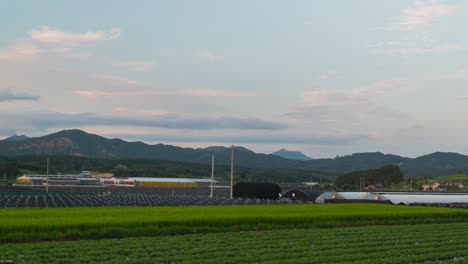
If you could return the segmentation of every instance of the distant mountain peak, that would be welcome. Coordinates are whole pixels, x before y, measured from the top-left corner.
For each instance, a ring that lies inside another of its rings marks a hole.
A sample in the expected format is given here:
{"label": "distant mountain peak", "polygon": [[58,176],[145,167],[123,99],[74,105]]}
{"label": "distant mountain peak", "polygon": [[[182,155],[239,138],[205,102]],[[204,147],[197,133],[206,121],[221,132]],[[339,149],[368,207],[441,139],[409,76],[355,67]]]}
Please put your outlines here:
{"label": "distant mountain peak", "polygon": [[29,140],[30,138],[24,135],[15,135],[10,137],[9,137],[5,139],[4,140],[4,141],[8,141],[13,142],[22,141]]}
{"label": "distant mountain peak", "polygon": [[298,151],[289,151],[283,148],[282,149],[271,154],[273,155],[282,157],[287,159],[300,160],[311,160],[313,159]]}
{"label": "distant mountain peak", "polygon": [[[218,146],[211,146],[203,149],[207,151],[215,152],[220,153],[218,152],[223,152],[227,151],[231,149],[230,147]],[[244,147],[238,147],[236,146],[234,147],[235,151],[239,151],[244,152],[254,153],[255,152]]]}

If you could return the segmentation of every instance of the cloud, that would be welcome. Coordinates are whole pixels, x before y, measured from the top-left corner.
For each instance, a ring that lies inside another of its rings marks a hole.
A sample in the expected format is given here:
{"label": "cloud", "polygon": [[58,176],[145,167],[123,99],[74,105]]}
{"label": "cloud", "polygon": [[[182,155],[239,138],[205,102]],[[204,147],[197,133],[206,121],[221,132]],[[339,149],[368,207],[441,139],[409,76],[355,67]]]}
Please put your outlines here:
{"label": "cloud", "polygon": [[[312,129],[326,130],[338,132],[349,132],[362,130],[357,124],[370,122],[376,127],[385,123],[389,118],[400,120],[408,116],[400,111],[400,109],[394,109],[392,105],[388,106],[384,102],[390,98],[404,96],[417,92],[421,89],[419,86],[405,79],[389,79],[372,83],[366,86],[344,89],[327,89],[323,88],[310,90],[303,95],[303,101],[284,115],[302,124],[311,124]],[[378,125],[377,122],[384,122]]]}
{"label": "cloud", "polygon": [[203,89],[190,89],[188,90],[181,90],[177,91],[169,92],[150,90],[117,91],[91,90],[77,90],[73,92],[75,94],[81,97],[92,99],[96,99],[102,97],[132,97],[155,96],[163,96],[178,97],[182,96],[191,97],[253,97],[258,95],[252,92],[223,91],[219,90]]}
{"label": "cloud", "polygon": [[192,90],[189,90],[181,92],[186,95],[198,97],[252,97],[257,96],[257,94],[252,92],[244,92],[230,91],[226,91],[207,89],[196,89]]}
{"label": "cloud", "polygon": [[0,92],[0,102],[17,101],[25,100],[36,101],[40,99],[40,97],[38,96],[32,95],[25,93],[16,93],[9,89],[1,91]]}
{"label": "cloud", "polygon": [[361,105],[368,102],[373,98],[395,92],[402,91],[409,92],[418,90],[418,88],[410,85],[406,79],[390,79],[388,80],[383,80],[375,82],[367,86],[348,89],[317,89],[311,90],[305,93],[303,98],[304,106],[307,107],[316,107],[336,105],[338,106],[343,105]]}
{"label": "cloud", "polygon": [[152,95],[155,96],[160,95],[164,95],[164,93],[156,91],[143,91],[145,90],[139,91],[115,91],[93,90],[77,90],[73,92],[73,93],[81,97],[87,98],[90,99],[97,99],[103,97],[140,97]]}
{"label": "cloud", "polygon": [[101,115],[90,113],[75,114],[54,112],[44,112],[28,113],[24,112],[22,113],[12,113],[10,114],[0,113],[0,116],[5,123],[12,123],[16,125],[25,124],[31,125],[33,129],[42,129],[42,130],[54,128],[90,126],[96,125],[107,126],[136,126],[175,129],[203,130],[224,129],[257,130],[280,130],[290,127],[286,124],[267,121],[253,117],[246,118],[228,117],[190,117],[171,114],[165,114],[150,116],[133,116],[129,117],[125,116],[117,116]]}
{"label": "cloud", "polygon": [[468,79],[468,68],[464,68],[452,74],[447,75],[442,77],[442,79],[454,80],[467,79]]}
{"label": "cloud", "polygon": [[452,16],[460,13],[464,8],[464,6],[455,4],[444,4],[439,1],[435,0],[419,0],[413,2],[413,6],[404,9],[402,13],[397,19],[397,21],[390,27],[394,30],[403,31],[412,31],[427,27],[431,25],[434,21],[440,18]]}
{"label": "cloud", "polygon": [[320,80],[337,80],[342,78],[343,76],[343,75],[335,71],[329,71],[324,73],[320,75],[319,75],[317,79]]}
{"label": "cloud", "polygon": [[467,49],[466,45],[456,44],[439,44],[441,45],[423,47],[419,46],[407,47],[393,48],[387,49],[386,53],[391,56],[402,56],[417,55],[438,54],[442,54],[460,51],[463,51]]}
{"label": "cloud", "polygon": [[17,41],[17,42],[13,44],[10,48],[4,51],[0,51],[0,60],[11,61],[23,61],[32,59],[37,57],[43,53],[44,51],[40,48],[33,44],[26,41]]}
{"label": "cloud", "polygon": [[40,43],[57,45],[64,46],[75,46],[93,43],[118,38],[120,35],[120,28],[112,28],[109,32],[97,31],[90,31],[83,33],[71,33],[65,32],[61,30],[45,26],[38,29],[34,29],[29,32],[29,35],[32,41]]}
{"label": "cloud", "polygon": [[201,135],[167,134],[163,133],[153,134],[123,134],[113,133],[106,136],[113,137],[124,138],[128,140],[134,140],[152,142],[205,142],[209,143],[214,142],[232,144],[289,144],[312,145],[336,145],[349,144],[357,141],[369,139],[368,136],[351,135],[347,136],[309,136],[287,135],[235,135],[231,134],[225,135]]}
{"label": "cloud", "polygon": [[119,64],[128,70],[134,72],[147,72],[151,70],[155,64],[154,62],[140,61],[131,61]]}
{"label": "cloud", "polygon": [[[2,51],[0,49],[0,61],[21,62],[34,59],[44,54],[67,54],[69,58],[82,59],[91,56],[87,53],[72,53],[71,46],[76,46],[94,43],[117,38],[120,34],[120,29],[114,28],[107,32],[96,31],[94,32],[89,31],[84,33],[69,33],[56,29],[48,27],[42,27],[38,29],[34,29],[29,32],[29,37],[16,40],[10,47]],[[139,70],[143,69],[144,65],[133,65],[134,69]],[[56,46],[52,47],[43,44],[51,44]]]}
{"label": "cloud", "polygon": [[136,86],[151,87],[155,86],[154,84],[135,79],[113,75],[101,75],[99,76],[95,76],[95,78],[101,80],[113,83],[113,84],[131,86]]}
{"label": "cloud", "polygon": [[215,62],[220,61],[225,59],[224,55],[213,51],[206,50],[204,51],[199,51],[194,53],[193,56],[198,59],[204,61],[211,62]]}
{"label": "cloud", "polygon": [[460,51],[464,51],[468,49],[467,45],[456,43],[443,43],[435,44],[430,41],[428,41],[424,40],[406,41],[399,42],[397,41],[383,41],[369,44],[368,46],[372,51],[374,53],[382,53],[390,56],[403,57],[423,55],[437,55],[451,53]]}

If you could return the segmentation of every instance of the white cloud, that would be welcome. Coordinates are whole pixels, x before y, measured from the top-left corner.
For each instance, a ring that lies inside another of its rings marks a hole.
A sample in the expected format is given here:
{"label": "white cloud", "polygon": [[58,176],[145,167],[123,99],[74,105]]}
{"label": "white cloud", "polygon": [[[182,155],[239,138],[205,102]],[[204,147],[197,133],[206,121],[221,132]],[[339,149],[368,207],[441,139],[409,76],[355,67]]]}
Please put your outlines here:
{"label": "white cloud", "polygon": [[438,54],[442,54],[460,51],[466,50],[468,46],[459,44],[441,44],[434,46],[416,46],[406,47],[394,48],[390,48],[385,52],[391,56],[403,56],[403,57],[411,55],[415,55]]}
{"label": "white cloud", "polygon": [[18,41],[8,49],[4,51],[0,51],[0,60],[11,61],[21,61],[30,60],[35,58],[42,54],[44,51],[35,45],[26,41]]}
{"label": "white cloud", "polygon": [[142,61],[131,61],[119,64],[128,70],[134,72],[147,72],[152,69],[152,68],[155,64],[154,62]]}
{"label": "white cloud", "polygon": [[30,30],[29,35],[32,40],[39,43],[51,44],[63,46],[74,46],[81,45],[114,39],[120,36],[120,28],[112,28],[109,32],[97,31],[90,31],[83,33],[70,33],[57,29],[49,27],[40,27],[42,28]]}
{"label": "white cloud", "polygon": [[150,83],[135,79],[124,77],[112,75],[102,75],[100,76],[96,76],[97,79],[113,83],[113,84],[131,86],[151,87],[155,86],[155,84]]}
{"label": "white cloud", "polygon": [[223,60],[225,58],[224,55],[213,51],[206,50],[204,51],[199,51],[194,53],[193,56],[203,61],[214,62]]}
{"label": "white cloud", "polygon": [[[70,33],[48,27],[42,27],[38,29],[34,29],[29,32],[29,37],[16,40],[10,47],[4,50],[0,50],[0,60],[15,62],[22,62],[34,59],[44,54],[60,54],[68,56],[70,58],[80,59],[81,60],[89,57],[90,53],[73,53],[75,52],[69,47],[94,43],[101,41],[114,39],[120,36],[120,29],[114,28],[107,32],[96,31],[94,32],[89,31],[84,33]],[[142,70],[145,65],[132,65],[137,70]],[[52,47],[45,44],[50,44],[55,45]]]}
{"label": "white cloud", "polygon": [[92,99],[97,99],[101,97],[135,97],[156,96],[181,97],[179,96],[198,97],[253,97],[258,95],[256,93],[248,92],[224,91],[217,90],[203,89],[194,89],[190,90],[182,90],[169,92],[165,91],[147,90],[120,91],[104,90],[77,90],[73,92],[75,94],[81,97]]}
{"label": "white cloud", "polygon": [[391,28],[395,30],[402,31],[411,31],[416,30],[430,26],[433,22],[439,18],[451,16],[455,15],[461,12],[464,8],[464,6],[455,4],[444,4],[439,1],[435,0],[419,0],[413,2],[413,6],[404,9],[401,16],[398,17],[397,21],[393,24]]}
{"label": "white cloud", "polygon": [[325,80],[323,81],[336,80],[341,79],[343,76],[344,75],[335,71],[327,71],[318,76],[317,80]]}
{"label": "white cloud", "polygon": [[390,79],[388,80],[382,80],[363,87],[359,87],[348,89],[316,89],[306,92],[303,99],[304,106],[309,107],[316,107],[336,105],[336,106],[351,105],[359,105],[361,106],[376,97],[393,93],[406,92],[404,93],[413,92],[419,90],[420,87],[410,84],[408,80],[402,79]]}
{"label": "white cloud", "polygon": [[450,79],[454,80],[461,79],[468,79],[468,68],[464,68],[452,74],[447,75],[441,78],[444,79]]}
{"label": "white cloud", "polygon": [[409,117],[402,112],[401,108],[396,108],[394,104],[387,104],[388,100],[399,100],[399,98],[409,96],[421,90],[420,86],[406,79],[390,79],[372,83],[366,86],[344,89],[327,89],[323,88],[310,90],[303,95],[302,102],[294,106],[284,115],[294,120],[302,126],[308,126],[312,129],[320,131],[328,131],[332,134],[340,134],[352,133],[361,134],[366,133],[367,127],[358,125],[361,124],[373,123],[372,128],[385,128],[390,122],[387,123],[386,119],[392,119],[401,120]]}
{"label": "white cloud", "polygon": [[81,97],[87,98],[90,99],[97,99],[103,97],[140,97],[152,95],[164,95],[164,93],[156,91],[143,91],[145,90],[139,91],[114,91],[92,90],[77,90],[73,92],[73,93]]}
{"label": "white cloud", "polygon": [[192,90],[189,90],[181,92],[186,95],[200,97],[252,97],[257,96],[257,94],[252,92],[244,92],[230,91],[226,91],[207,89],[196,89]]}

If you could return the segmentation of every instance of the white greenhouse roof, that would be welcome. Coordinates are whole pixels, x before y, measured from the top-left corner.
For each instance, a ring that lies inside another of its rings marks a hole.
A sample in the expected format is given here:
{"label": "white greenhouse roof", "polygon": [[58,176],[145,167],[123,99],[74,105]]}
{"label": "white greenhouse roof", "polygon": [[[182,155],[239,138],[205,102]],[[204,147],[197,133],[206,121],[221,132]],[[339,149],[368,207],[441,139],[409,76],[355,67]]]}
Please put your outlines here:
{"label": "white greenhouse roof", "polygon": [[407,205],[411,204],[420,203],[468,203],[468,193],[443,193],[403,192],[326,192],[319,196],[316,200],[317,203],[323,203],[325,199],[338,199],[361,200],[387,200],[394,204],[398,204],[402,203]]}

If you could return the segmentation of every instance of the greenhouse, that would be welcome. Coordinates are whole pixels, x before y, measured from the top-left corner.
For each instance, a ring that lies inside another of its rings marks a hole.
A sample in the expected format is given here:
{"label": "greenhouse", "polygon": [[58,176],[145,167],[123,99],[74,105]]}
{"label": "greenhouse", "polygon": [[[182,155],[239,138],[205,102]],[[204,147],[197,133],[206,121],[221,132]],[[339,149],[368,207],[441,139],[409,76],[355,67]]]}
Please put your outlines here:
{"label": "greenhouse", "polygon": [[383,202],[388,201],[394,204],[405,204],[403,205],[420,204],[468,204],[468,193],[432,193],[410,192],[326,192],[319,196],[315,201],[317,203],[321,203],[334,202],[334,200],[343,202],[350,201],[362,202],[369,201],[379,201]]}

